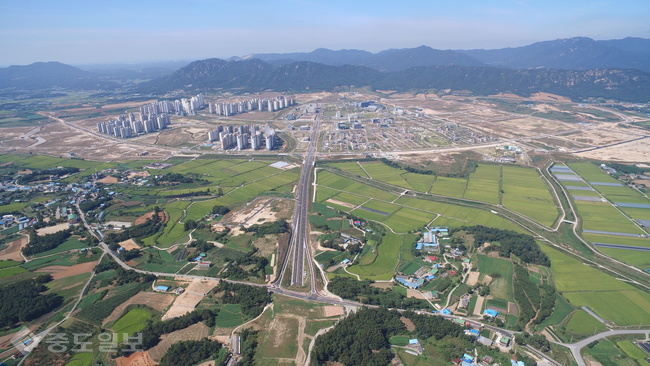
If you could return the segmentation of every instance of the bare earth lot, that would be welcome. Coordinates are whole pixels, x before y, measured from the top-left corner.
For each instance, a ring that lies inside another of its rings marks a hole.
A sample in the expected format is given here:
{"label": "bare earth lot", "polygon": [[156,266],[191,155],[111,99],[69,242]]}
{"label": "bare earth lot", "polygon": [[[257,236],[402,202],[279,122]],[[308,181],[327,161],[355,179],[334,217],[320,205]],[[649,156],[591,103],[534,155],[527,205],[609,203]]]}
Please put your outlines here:
{"label": "bare earth lot", "polygon": [[121,242],[118,244],[126,250],[137,249],[141,249],[141,248],[133,239],[129,239]]}
{"label": "bare earth lot", "polygon": [[180,316],[193,311],[198,304],[204,297],[211,290],[218,285],[219,281],[213,280],[202,280],[194,279],[186,289],[185,292],[178,296],[167,312],[163,315],[162,320],[165,320]]}
{"label": "bare earth lot", "polygon": [[71,226],[67,223],[63,223],[52,226],[49,226],[41,228],[37,230],[37,234],[40,236],[54,233],[68,229]]}
{"label": "bare earth lot", "polygon": [[117,366],[152,366],[157,364],[151,357],[148,351],[138,352],[134,353],[128,357],[119,357],[115,359]]}

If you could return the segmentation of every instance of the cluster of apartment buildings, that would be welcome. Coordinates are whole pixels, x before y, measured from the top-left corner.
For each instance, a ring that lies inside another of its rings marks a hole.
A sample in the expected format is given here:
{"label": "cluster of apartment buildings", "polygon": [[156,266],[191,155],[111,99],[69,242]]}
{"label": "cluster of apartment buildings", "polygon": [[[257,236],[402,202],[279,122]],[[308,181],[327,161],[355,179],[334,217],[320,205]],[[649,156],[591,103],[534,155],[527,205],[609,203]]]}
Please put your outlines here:
{"label": "cluster of apartment buildings", "polygon": [[165,129],[171,122],[171,114],[184,115],[195,115],[197,110],[202,109],[205,105],[203,94],[199,94],[191,98],[184,98],[171,101],[170,100],[153,102],[140,107],[140,114],[137,116],[131,113],[117,117],[117,119],[98,123],[97,126],[98,132],[107,135],[120,138],[129,138],[141,134],[147,134]]}
{"label": "cluster of apartment buildings", "polygon": [[209,113],[224,116],[230,116],[243,113],[254,110],[274,112],[286,108],[295,104],[295,99],[282,96],[279,96],[274,98],[264,99],[258,98],[234,102],[224,103],[208,103]]}
{"label": "cluster of apartment buildings", "polygon": [[169,114],[186,115],[196,115],[197,111],[205,107],[205,99],[203,94],[199,94],[190,98],[184,98],[171,101],[172,100],[158,101],[147,104],[140,107],[140,114],[143,116],[154,116],[164,114],[171,115]]}
{"label": "cluster of apartment buildings", "polygon": [[227,126],[220,125],[215,130],[208,132],[208,144],[218,140],[221,144],[222,150],[230,150],[235,148],[240,151],[247,149],[257,150],[265,148],[270,151],[276,147],[277,141],[276,131],[269,126],[265,127],[263,133],[259,126],[240,125],[238,126],[227,125]]}
{"label": "cluster of apartment buildings", "polygon": [[129,113],[128,115],[122,115],[117,118],[117,120],[111,120],[104,122],[99,122],[97,125],[98,132],[107,135],[120,138],[129,138],[141,134],[147,134],[165,129],[171,122],[170,115],[147,115],[143,120],[142,118],[136,119],[133,113]]}

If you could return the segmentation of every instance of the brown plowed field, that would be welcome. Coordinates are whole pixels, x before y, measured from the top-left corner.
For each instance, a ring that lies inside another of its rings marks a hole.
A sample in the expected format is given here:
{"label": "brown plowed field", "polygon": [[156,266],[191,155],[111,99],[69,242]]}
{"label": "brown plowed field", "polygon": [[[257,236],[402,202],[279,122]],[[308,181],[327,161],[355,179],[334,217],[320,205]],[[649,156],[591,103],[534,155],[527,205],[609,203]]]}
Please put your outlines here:
{"label": "brown plowed field", "polygon": [[10,243],[9,243],[8,247],[0,251],[0,260],[7,260],[11,259],[17,261],[22,261],[23,257],[20,255],[21,249],[28,244],[28,236],[24,236]]}
{"label": "brown plowed field", "polygon": [[88,262],[71,266],[50,266],[39,269],[35,272],[41,272],[50,273],[55,280],[58,279],[69,277],[84,273],[88,273],[92,272],[98,262],[94,261],[92,262]]}

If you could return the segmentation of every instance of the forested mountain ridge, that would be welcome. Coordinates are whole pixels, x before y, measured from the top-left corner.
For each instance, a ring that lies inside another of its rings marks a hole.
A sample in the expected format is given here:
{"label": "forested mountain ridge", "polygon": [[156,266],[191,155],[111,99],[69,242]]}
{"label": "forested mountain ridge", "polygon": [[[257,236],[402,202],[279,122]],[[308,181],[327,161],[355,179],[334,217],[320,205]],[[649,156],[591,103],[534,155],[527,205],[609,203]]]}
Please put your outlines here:
{"label": "forested mountain ridge", "polygon": [[650,91],[650,74],[636,70],[603,69],[583,70],[559,70],[551,69],[517,70],[489,67],[455,66],[437,66],[417,67],[395,72],[381,72],[362,66],[332,66],[309,62],[298,62],[275,66],[257,59],[238,61],[228,61],[217,59],[209,59],[194,62],[170,75],[141,84],[138,91],[148,93],[163,93],[174,90],[226,90],[236,92],[258,92],[269,90],[292,92],[308,92],[353,86],[360,87],[368,86],[374,89],[403,91],[420,90],[464,90],[479,95],[486,95],[509,92],[525,96],[538,92],[547,92],[571,97],[577,99],[598,97],[636,102],[648,102]]}

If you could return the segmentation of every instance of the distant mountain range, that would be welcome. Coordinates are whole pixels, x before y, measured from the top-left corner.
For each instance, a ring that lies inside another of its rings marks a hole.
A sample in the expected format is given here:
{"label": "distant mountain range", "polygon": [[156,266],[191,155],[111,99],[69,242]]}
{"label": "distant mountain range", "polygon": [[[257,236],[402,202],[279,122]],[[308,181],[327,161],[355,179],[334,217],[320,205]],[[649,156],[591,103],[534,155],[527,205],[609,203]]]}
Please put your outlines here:
{"label": "distant mountain range", "polygon": [[408,49],[391,49],[374,54],[366,51],[354,50],[342,50],[336,51],[321,49],[306,53],[292,53],[254,54],[242,57],[234,57],[229,60],[242,60],[256,58],[274,65],[288,64],[297,61],[307,61],[336,66],[347,65],[365,66],[380,71],[399,71],[418,66],[443,66],[447,65],[470,66],[493,66],[517,69],[542,68],[565,69],[584,69],[605,68],[636,69],[650,72],[650,39],[628,38],[618,40],[598,41],[583,37],[577,37],[536,43],[522,47],[487,50],[436,50],[426,46]]}
{"label": "distant mountain range", "polygon": [[24,66],[12,66],[5,68],[0,68],[0,88],[13,88],[25,90],[31,90],[57,88],[76,90],[82,90],[113,89],[117,87],[117,83],[104,81],[97,75],[72,66],[56,62],[39,62]]}
{"label": "distant mountain range", "polygon": [[321,49],[306,53],[258,54],[224,60],[212,59],[196,61],[171,73],[159,67],[123,68],[86,71],[58,63],[38,63],[26,66],[13,66],[0,70],[0,88],[37,89],[56,87],[72,89],[114,89],[119,78],[145,79],[148,75],[151,80],[132,86],[132,92],[160,94],[173,90],[219,90],[235,92],[255,92],[267,90],[298,92],[328,90],[339,87],[366,86],[381,90],[464,90],[480,95],[508,92],[527,95],[537,92],[549,92],[576,98],[600,97],[639,102],[650,102],[650,39],[628,38],[619,40],[597,41],[582,37],[535,43],[528,46],[493,50],[437,50],[424,46],[408,49],[393,49],[375,53],[358,50],[344,50],[336,51]]}

